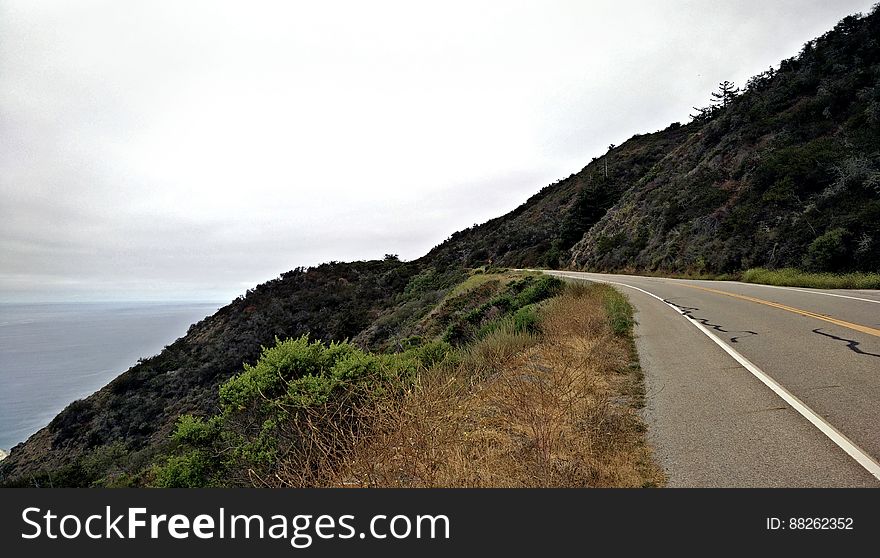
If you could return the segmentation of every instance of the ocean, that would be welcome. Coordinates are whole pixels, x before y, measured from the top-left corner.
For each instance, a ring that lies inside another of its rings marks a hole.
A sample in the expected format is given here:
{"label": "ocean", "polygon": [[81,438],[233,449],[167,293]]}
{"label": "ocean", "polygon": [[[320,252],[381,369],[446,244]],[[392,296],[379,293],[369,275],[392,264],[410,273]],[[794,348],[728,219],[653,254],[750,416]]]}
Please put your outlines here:
{"label": "ocean", "polygon": [[135,364],[139,358],[153,356],[186,332],[190,325],[213,313],[222,305],[218,303],[151,303],[96,303],[30,304],[0,303],[0,449],[8,450],[50,422],[54,416],[71,402],[89,395]]}

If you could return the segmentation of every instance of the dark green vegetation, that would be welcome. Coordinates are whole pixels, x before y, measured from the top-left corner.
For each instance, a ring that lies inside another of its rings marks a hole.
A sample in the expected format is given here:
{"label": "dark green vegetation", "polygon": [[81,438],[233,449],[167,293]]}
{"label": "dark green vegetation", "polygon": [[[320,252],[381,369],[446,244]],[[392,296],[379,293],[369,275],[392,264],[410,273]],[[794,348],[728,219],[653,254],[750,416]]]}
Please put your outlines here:
{"label": "dark green vegetation", "polygon": [[[566,267],[602,271],[729,276],[750,268],[799,268],[820,276],[781,271],[747,273],[744,278],[765,281],[827,281],[808,286],[834,286],[826,272],[876,274],[880,266],[880,16],[876,9],[869,17],[849,16],[822,37],[805,45],[801,53],[747,82],[742,92],[722,91],[717,104],[699,112],[692,122],[633,137],[572,175],[546,187],[509,214],[456,233],[419,260],[404,263],[391,256],[382,261],[335,263],[291,271],[250,291],[198,324],[159,354],[140,362],[94,395],[72,404],[0,464],[0,478],[11,484],[72,485],[142,483],[144,472],[173,446],[191,445],[193,437],[211,436],[218,419],[190,423],[175,430],[180,415],[226,416],[229,403],[221,398],[219,388],[247,363],[256,364],[264,347],[306,335],[333,353],[329,343],[351,342],[346,347],[381,375],[405,379],[419,360],[413,352],[441,341],[457,348],[491,333],[501,320],[527,329],[535,326],[530,302],[552,293],[533,280],[527,284],[468,276],[468,269],[490,267]],[[327,389],[343,371],[334,364],[322,368],[315,385]],[[182,453],[174,459],[191,459],[197,472],[199,454]],[[853,286],[877,286],[856,280]]]}

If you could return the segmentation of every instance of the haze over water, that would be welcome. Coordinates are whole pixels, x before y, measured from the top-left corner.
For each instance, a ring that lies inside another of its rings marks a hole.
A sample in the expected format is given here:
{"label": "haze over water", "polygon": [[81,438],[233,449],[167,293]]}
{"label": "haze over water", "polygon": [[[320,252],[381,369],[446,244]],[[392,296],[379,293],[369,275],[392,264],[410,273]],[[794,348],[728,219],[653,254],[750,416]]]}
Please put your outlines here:
{"label": "haze over water", "polygon": [[0,449],[8,450],[50,422],[54,416],[72,401],[88,396],[136,363],[139,358],[153,356],[186,332],[189,326],[212,313],[222,305],[218,303],[147,303],[116,302],[112,303],[64,303],[28,304],[0,303]]}

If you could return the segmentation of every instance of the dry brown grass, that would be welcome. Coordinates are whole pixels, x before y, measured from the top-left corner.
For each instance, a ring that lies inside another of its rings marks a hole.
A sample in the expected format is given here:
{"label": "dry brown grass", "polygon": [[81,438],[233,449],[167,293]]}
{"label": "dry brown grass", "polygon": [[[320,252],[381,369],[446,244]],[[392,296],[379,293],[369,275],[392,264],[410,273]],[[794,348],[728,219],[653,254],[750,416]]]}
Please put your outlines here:
{"label": "dry brown grass", "polygon": [[384,487],[635,487],[663,485],[664,478],[644,440],[644,425],[637,412],[641,401],[641,379],[630,336],[614,335],[605,304],[608,286],[573,286],[542,308],[542,336],[536,337],[499,330],[472,347],[459,363],[426,371],[404,396],[386,399],[369,410],[369,432],[335,432],[335,449],[341,435],[349,439],[353,449],[342,455],[333,450],[320,468],[320,478],[305,478],[301,467],[284,467],[272,484]]}

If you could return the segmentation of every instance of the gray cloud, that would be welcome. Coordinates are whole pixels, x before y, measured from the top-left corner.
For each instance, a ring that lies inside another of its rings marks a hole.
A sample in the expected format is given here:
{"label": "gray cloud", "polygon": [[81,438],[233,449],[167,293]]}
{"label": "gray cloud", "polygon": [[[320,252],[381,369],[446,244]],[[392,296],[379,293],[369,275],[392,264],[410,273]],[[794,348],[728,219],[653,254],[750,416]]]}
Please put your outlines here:
{"label": "gray cloud", "polygon": [[327,261],[381,257],[386,251],[417,258],[452,232],[512,209],[544,185],[576,171],[609,144],[683,120],[723,78],[739,82],[798,51],[802,43],[825,31],[848,13],[870,9],[871,1],[786,0],[631,2],[448,2],[426,5],[410,2],[137,2],[94,0],[68,5],[30,0],[4,1],[0,11],[0,300],[147,299],[227,299],[290,268]]}

